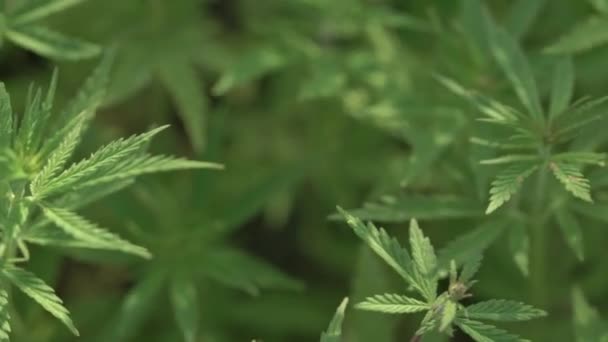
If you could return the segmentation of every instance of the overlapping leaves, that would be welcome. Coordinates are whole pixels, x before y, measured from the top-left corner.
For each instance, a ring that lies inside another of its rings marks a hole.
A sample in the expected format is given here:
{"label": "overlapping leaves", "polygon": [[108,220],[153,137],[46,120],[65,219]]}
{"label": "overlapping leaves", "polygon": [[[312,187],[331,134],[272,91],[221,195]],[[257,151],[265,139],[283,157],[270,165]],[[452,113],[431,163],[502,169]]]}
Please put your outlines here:
{"label": "overlapping leaves", "polygon": [[[68,165],[69,161],[105,92],[110,64],[110,58],[104,58],[99,67],[86,82],[78,96],[60,113],[53,115],[52,110],[57,77],[55,72],[50,86],[44,98],[41,89],[31,89],[23,116],[19,120],[12,111],[9,97],[3,86],[0,87],[0,110],[3,116],[0,122],[1,150],[3,163],[9,164],[8,172],[3,173],[2,186],[11,189],[12,197],[0,216],[0,225],[2,229],[2,251],[0,269],[4,280],[2,292],[10,284],[14,285],[66,325],[73,333],[78,334],[68,311],[51,288],[29,271],[15,266],[16,261],[28,260],[28,243],[45,245],[119,251],[147,258],[151,256],[146,248],[138,246],[99,226],[76,213],[73,209],[120,189],[129,184],[139,175],[162,171],[182,169],[220,168],[221,165],[165,156],[156,156],[145,153],[149,140],[164,127],[125,139],[120,139],[107,145],[80,162]],[[24,23],[62,8],[61,4],[67,5],[75,1],[58,1],[54,2],[36,2],[45,8],[36,7],[17,18]],[[9,334],[8,312],[1,315],[6,321],[1,322],[3,334]]]}
{"label": "overlapping leaves", "polygon": [[481,264],[481,258],[478,253],[464,261],[460,275],[457,271],[456,263],[452,260],[450,268],[450,284],[448,290],[440,294],[437,293],[438,273],[438,262],[429,239],[424,236],[416,221],[412,220],[410,224],[410,242],[411,254],[381,228],[377,228],[371,223],[365,224],[361,220],[340,208],[337,208],[347,223],[368,246],[390,266],[402,276],[406,282],[422,296],[423,300],[399,294],[386,294],[373,296],[356,305],[360,309],[392,314],[405,313],[426,312],[415,337],[421,337],[434,329],[451,335],[453,326],[457,326],[475,340],[480,342],[497,341],[521,341],[520,337],[478,320],[507,321],[523,321],[546,316],[544,311],[519,302],[507,300],[491,300],[477,303],[466,307],[459,301],[471,295],[467,292],[475,282],[473,278]]}

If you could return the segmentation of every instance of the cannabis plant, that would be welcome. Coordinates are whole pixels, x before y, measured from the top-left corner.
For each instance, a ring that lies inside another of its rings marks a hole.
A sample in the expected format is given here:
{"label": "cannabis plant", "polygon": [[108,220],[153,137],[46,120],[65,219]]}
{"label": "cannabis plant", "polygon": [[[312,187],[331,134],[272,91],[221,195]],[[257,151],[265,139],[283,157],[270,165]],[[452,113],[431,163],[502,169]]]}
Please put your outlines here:
{"label": "cannabis plant", "polygon": [[438,293],[439,274],[438,269],[438,260],[430,240],[425,237],[416,220],[411,220],[409,229],[411,253],[401,246],[397,240],[389,236],[387,232],[371,223],[366,224],[356,217],[339,208],[337,208],[347,223],[364,242],[406,281],[407,285],[419,294],[422,299],[396,294],[383,294],[370,297],[357,305],[359,309],[394,314],[426,312],[419,328],[414,335],[413,340],[419,340],[427,333],[435,329],[451,335],[455,325],[476,341],[518,341],[519,337],[480,320],[507,321],[523,321],[546,316],[545,312],[532,306],[509,300],[489,300],[466,306],[461,303],[464,299],[473,296],[469,291],[475,282],[473,278],[479,269],[481,262],[481,256],[474,257],[465,262],[459,275],[456,264],[451,260],[448,290]]}
{"label": "cannabis plant", "polygon": [[40,23],[46,17],[74,6],[86,0],[31,0],[27,1],[0,1],[0,45],[5,39],[21,47],[48,58],[68,60],[76,60],[94,57],[101,52],[101,48],[94,44],[72,37],[66,36],[52,30]]}
{"label": "cannabis plant", "polygon": [[0,176],[2,192],[0,223],[2,230],[1,256],[2,296],[5,303],[2,327],[7,337],[10,331],[8,305],[11,299],[9,294],[12,286],[20,290],[65,324],[74,334],[78,332],[61,300],[49,285],[21,265],[29,260],[29,245],[57,246],[63,248],[80,248],[117,251],[145,258],[151,258],[150,252],[144,247],[133,244],[107,229],[99,226],[76,213],[79,207],[119,190],[132,183],[137,176],[149,173],[182,169],[219,168],[217,164],[189,160],[167,156],[148,154],[146,149],[152,137],[167,127],[163,126],[145,133],[109,143],[86,158],[72,164],[68,163],[104,95],[111,58],[105,58],[98,68],[86,82],[76,97],[64,110],[53,114],[53,100],[57,83],[57,72],[53,77],[46,93],[39,88],[31,87],[23,115],[17,116],[12,109],[9,97],[4,85],[0,85],[0,161],[1,171]]}

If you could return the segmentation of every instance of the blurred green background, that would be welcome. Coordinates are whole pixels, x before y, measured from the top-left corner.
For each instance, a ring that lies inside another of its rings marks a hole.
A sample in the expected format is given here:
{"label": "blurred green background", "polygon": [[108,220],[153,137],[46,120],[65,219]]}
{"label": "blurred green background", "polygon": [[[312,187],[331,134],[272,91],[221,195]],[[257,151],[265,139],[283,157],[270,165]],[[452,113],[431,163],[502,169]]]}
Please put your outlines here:
{"label": "blurred green background", "polygon": [[[153,151],[224,163],[226,171],[188,171],[141,178],[135,185],[85,209],[88,216],[151,250],[155,257],[148,261],[110,253],[35,249],[28,267],[51,284],[63,298],[83,336],[76,338],[33,303],[17,296],[18,317],[13,318],[14,341],[181,341],[185,339],[174,317],[173,291],[196,291],[199,329],[190,341],[316,341],[343,296],[351,296],[351,304],[372,293],[406,291],[384,264],[361,244],[345,225],[331,218],[336,205],[357,209],[361,216],[385,224],[392,234],[405,239],[408,218],[416,216],[437,247],[492,220],[483,216],[489,185],[497,170],[477,163],[492,153],[468,142],[480,132],[496,134],[477,122],[475,110],[450,94],[432,78],[434,73],[447,75],[470,87],[512,103],[514,96],[480,40],[479,18],[467,9],[468,0],[90,0],[45,19],[45,24],[60,32],[115,49],[116,55],[108,97],[78,153],[82,157],[103,143],[166,123],[173,125],[151,147]],[[507,327],[539,341],[574,341],[570,292],[574,285],[581,286],[590,302],[601,310],[608,307],[608,281],[603,264],[608,238],[605,215],[597,220],[583,219],[586,261],[578,262],[554,229],[548,236],[542,299],[519,269],[508,240],[518,236],[497,231],[486,254],[474,300],[495,297],[529,301],[550,311],[549,318]],[[497,0],[485,2],[497,22],[518,39],[529,57],[543,97],[549,92],[551,64],[559,53],[573,53],[577,74],[575,96],[608,94],[608,1]],[[60,68],[59,101],[66,101],[98,60],[69,61],[49,60],[4,41],[0,49],[0,79],[11,93],[16,110],[20,112],[30,81],[46,84],[55,65]],[[410,337],[420,319],[347,310],[344,341],[404,341]],[[593,147],[605,146],[607,124],[603,121],[589,129]],[[608,196],[601,187],[594,194],[599,207]],[[587,32],[575,32],[591,19],[598,21]],[[457,333],[455,340],[468,341]],[[424,341],[442,341],[432,336]]]}

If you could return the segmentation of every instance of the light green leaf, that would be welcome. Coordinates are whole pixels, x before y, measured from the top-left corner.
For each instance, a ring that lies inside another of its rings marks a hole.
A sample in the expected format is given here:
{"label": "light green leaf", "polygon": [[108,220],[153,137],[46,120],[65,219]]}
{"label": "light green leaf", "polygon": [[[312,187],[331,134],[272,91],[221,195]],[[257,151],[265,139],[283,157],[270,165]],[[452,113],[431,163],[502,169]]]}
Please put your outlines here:
{"label": "light green leaf", "polygon": [[445,331],[449,328],[456,317],[458,309],[458,303],[453,301],[449,300],[444,304],[441,314],[441,318],[439,327],[439,331]]}
{"label": "light green leaf", "polygon": [[517,111],[505,105],[490,98],[485,97],[477,92],[465,88],[452,79],[439,75],[435,75],[436,79],[449,90],[453,93],[467,100],[490,119],[494,122],[509,125],[517,123],[521,116]]}
{"label": "light green leaf", "polygon": [[320,338],[320,342],[339,342],[342,334],[342,325],[344,318],[346,308],[348,304],[348,298],[344,298],[343,300],[337,309],[326,331],[322,333]]}
{"label": "light green leaf", "polygon": [[10,315],[9,296],[6,290],[0,288],[0,342],[9,342],[10,340],[11,329],[10,324]]}
{"label": "light green leaf", "polygon": [[558,161],[550,162],[549,166],[556,178],[562,183],[566,190],[576,197],[588,202],[593,202],[591,197],[589,180],[583,176],[580,167],[574,164]]}
{"label": "light green leaf", "polygon": [[[367,202],[362,208],[349,210],[350,213],[364,220],[369,220],[385,222],[405,222],[413,218],[424,220],[450,219],[476,217],[483,215],[483,209],[477,201],[473,201],[465,197],[438,195],[418,196],[420,195],[403,195],[398,197],[386,196],[377,202]],[[333,219],[340,218],[338,214],[330,216]]]}
{"label": "light green leaf", "polygon": [[146,147],[149,140],[155,135],[169,126],[162,126],[146,133],[132,136],[126,139],[118,139],[103,147],[86,159],[74,164],[56,177],[38,185],[37,191],[33,193],[34,197],[40,199],[67,190],[84,181],[96,175],[102,174],[113,169],[118,165],[127,161],[132,160],[140,155],[142,148]]}
{"label": "light green leaf", "polygon": [[218,170],[224,167],[220,164],[186,159],[169,156],[145,154],[134,158],[127,159],[111,168],[98,172],[79,183],[74,186],[73,190],[86,189],[84,188],[95,187],[105,184],[110,184],[146,174],[178,170],[197,169],[213,169]]}
{"label": "light green leaf", "polygon": [[46,217],[65,232],[76,239],[81,241],[91,248],[107,250],[115,250],[136,255],[145,258],[150,258],[151,256],[147,249],[133,244],[123,239],[117,235],[90,222],[84,218],[68,210],[47,205],[40,204],[41,209]]}
{"label": "light green leaf", "polygon": [[556,64],[553,75],[551,93],[551,100],[549,110],[549,117],[554,118],[564,113],[567,109],[572,99],[574,87],[574,68],[572,59],[568,57],[563,57]]}
{"label": "light green leaf", "polygon": [[402,248],[397,240],[390,237],[384,229],[375,227],[372,223],[366,225],[359,219],[349,213],[338,207],[338,212],[342,215],[346,222],[363,241],[407,282],[416,288],[421,294],[426,295],[423,287],[417,281],[412,272],[412,261],[406,249]]}
{"label": "light green leaf", "polygon": [[32,193],[37,193],[41,184],[49,183],[53,177],[57,175],[63,168],[65,164],[71,156],[79,142],[84,127],[85,115],[78,117],[78,121],[73,128],[65,137],[56,150],[51,153],[47,160],[45,165],[32,181],[30,184],[30,189]]}
{"label": "light green leaf", "polygon": [[41,26],[25,26],[23,27],[12,27],[7,30],[6,35],[7,38],[18,45],[46,57],[61,60],[77,60],[91,58],[97,55],[101,52],[101,48],[97,45],[74,38],[63,35]]}
{"label": "light green leaf", "polygon": [[509,233],[509,247],[511,254],[516,265],[523,275],[527,277],[529,273],[529,235],[523,222],[515,221],[510,226],[508,231]]}
{"label": "light green leaf", "polygon": [[547,315],[545,311],[533,307],[529,305],[514,301],[508,300],[501,300],[494,299],[481,302],[466,307],[461,316],[466,318],[475,319],[499,321],[524,321],[542,317]]}
{"label": "light green leaf", "polygon": [[598,17],[595,16],[587,18],[584,22],[581,22],[576,25],[568,32],[562,36],[554,43],[544,49],[545,52],[558,54],[565,53],[577,53],[589,50],[604,44],[608,42],[608,19],[605,17]]}
{"label": "light green leaf", "polygon": [[74,128],[78,124],[83,120],[84,131],[92,119],[95,111],[104,99],[108,82],[108,76],[113,60],[113,53],[105,53],[101,59],[100,63],[86,80],[75,97],[69,102],[67,106],[53,121],[55,124],[50,127],[53,134],[46,138],[40,152],[41,158],[46,159],[55,151],[64,139]]}
{"label": "light green leaf", "polygon": [[500,207],[505,203],[518,191],[525,180],[527,178],[538,168],[538,165],[524,162],[519,162],[513,164],[499,173],[494,181],[492,182],[490,192],[490,202],[486,211],[486,215],[491,213]]}
{"label": "light green leaf", "polygon": [[184,337],[184,342],[196,342],[199,329],[199,301],[198,290],[194,281],[183,274],[172,279],[170,289],[170,297],[175,317]]}
{"label": "light green leaf", "polygon": [[563,208],[555,213],[558,225],[567,244],[572,250],[576,256],[580,261],[584,261],[584,249],[582,231],[581,227],[576,217],[570,212],[565,208]]}
{"label": "light green leaf", "polygon": [[455,324],[464,332],[477,342],[524,342],[528,340],[522,339],[518,336],[507,332],[494,326],[477,321],[461,318],[455,319]]}
{"label": "light green leaf", "polygon": [[367,298],[362,302],[357,304],[356,308],[369,311],[374,311],[392,314],[412,313],[430,310],[430,305],[419,300],[402,295],[394,294],[382,294]]}
{"label": "light green leaf", "polygon": [[67,328],[74,334],[78,336],[79,334],[74,324],[69,316],[69,311],[64,307],[61,299],[55,294],[54,290],[43,281],[37,277],[32,273],[28,271],[12,265],[6,265],[2,270],[2,275],[25,294],[35,301],[47,311],[66,325]]}
{"label": "light green leaf", "polygon": [[205,140],[205,117],[207,110],[207,101],[204,86],[199,78],[198,71],[190,64],[185,61],[169,61],[163,64],[158,70],[160,78],[168,90],[176,104],[181,119],[196,152],[201,152],[204,146]]}
{"label": "light green leaf", "polygon": [[243,55],[234,65],[223,74],[213,88],[213,92],[217,95],[222,95],[233,88],[249,82],[283,66],[287,62],[287,58],[282,53],[272,48],[259,48]]}
{"label": "light green leaf", "polygon": [[424,236],[416,220],[412,219],[410,222],[409,232],[412,257],[415,272],[418,277],[418,281],[422,286],[425,292],[423,295],[428,302],[431,302],[435,300],[437,293],[437,259],[432,245],[429,238]]}
{"label": "light green leaf", "polygon": [[17,10],[10,14],[10,23],[14,25],[27,23],[38,20],[50,15],[64,10],[87,0],[30,0],[25,2],[25,5],[21,6]]}
{"label": "light green leaf", "polygon": [[523,154],[512,154],[510,155],[506,155],[498,158],[482,160],[480,163],[484,165],[491,165],[510,164],[520,162],[529,162],[538,161],[539,157],[535,155]]}

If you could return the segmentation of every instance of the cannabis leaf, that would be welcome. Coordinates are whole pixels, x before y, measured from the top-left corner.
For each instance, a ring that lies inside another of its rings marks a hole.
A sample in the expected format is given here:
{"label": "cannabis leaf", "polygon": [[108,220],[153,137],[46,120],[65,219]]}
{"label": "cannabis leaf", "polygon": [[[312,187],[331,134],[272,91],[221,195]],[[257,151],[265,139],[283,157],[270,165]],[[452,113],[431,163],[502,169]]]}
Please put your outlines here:
{"label": "cannabis leaf", "polygon": [[101,52],[101,48],[94,44],[58,33],[44,26],[37,24],[37,22],[53,14],[67,9],[84,1],[85,0],[33,0],[22,2],[11,11],[4,13],[0,13],[0,19],[5,25],[1,34],[8,40],[24,48],[46,57],[62,60],[79,60],[93,57],[97,55]]}
{"label": "cannabis leaf", "polygon": [[547,314],[543,311],[535,308],[529,305],[518,302],[507,300],[490,300],[481,302],[468,306],[463,314],[465,317],[473,319],[482,319],[498,321],[523,321],[541,317]]}
{"label": "cannabis leaf", "polygon": [[563,153],[556,152],[558,145],[572,140],[587,125],[602,118],[602,114],[597,114],[594,110],[607,100],[603,98],[595,100],[584,98],[571,104],[574,84],[574,70],[571,59],[567,57],[559,58],[555,65],[551,88],[551,96],[548,108],[542,108],[539,92],[528,61],[525,55],[514,38],[496,24],[478,0],[470,2],[479,14],[485,40],[492,56],[510,82],[523,110],[515,109],[500,103],[498,100],[486,98],[460,85],[455,81],[443,76],[437,76],[438,81],[455,94],[473,103],[484,116],[481,121],[498,126],[512,133],[505,139],[487,139],[475,137],[472,142],[501,152],[510,151],[496,158],[481,161],[481,164],[505,166],[498,174],[492,184],[490,191],[490,202],[485,213],[490,214],[510,200],[519,190],[523,181],[536,171],[543,173],[549,168],[566,189],[576,197],[591,202],[589,181],[583,176],[581,165],[591,164],[603,166],[605,162],[605,154],[583,151],[570,151]]}
{"label": "cannabis leaf", "polygon": [[370,311],[374,311],[386,313],[400,314],[403,313],[413,313],[422,311],[426,311],[430,308],[428,304],[419,300],[396,294],[386,294],[382,295],[377,295],[368,298],[355,306],[357,308]]}
{"label": "cannabis leaf", "polygon": [[9,298],[8,294],[5,289],[0,289],[0,342],[8,342],[10,339],[11,328],[10,325]]}
{"label": "cannabis leaf", "polygon": [[[481,266],[481,253],[473,254],[461,263],[462,267],[459,275],[456,262],[452,259],[450,263],[450,279],[448,289],[437,296],[438,279],[437,274],[437,259],[429,239],[424,236],[416,221],[411,219],[410,228],[410,243],[412,251],[411,259],[406,249],[401,248],[396,240],[390,238],[384,230],[375,228],[371,223],[366,225],[356,217],[338,207],[338,211],[355,232],[370,248],[399,273],[403,273],[404,279],[424,297],[425,301],[403,295],[395,294],[374,295],[355,306],[360,309],[392,314],[421,312],[427,311],[412,340],[419,340],[424,335],[435,329],[443,333],[452,334],[453,326],[457,326],[476,341],[481,342],[504,341],[520,341],[520,338],[503,330],[476,320],[511,321],[524,321],[547,316],[544,311],[516,301],[494,299],[465,306],[460,301],[472,295],[468,292],[475,282],[473,278]],[[402,255],[397,260],[396,255]]]}
{"label": "cannabis leaf", "polygon": [[320,342],[339,342],[342,332],[342,324],[344,319],[344,315],[346,308],[348,304],[348,298],[344,298],[343,300],[337,309],[326,331],[322,333],[320,338]]}
{"label": "cannabis leaf", "polygon": [[32,273],[28,271],[12,265],[4,265],[1,271],[3,276],[20,290],[40,305],[51,314],[64,323],[73,334],[78,335],[79,333],[71,319],[68,311],[63,305],[61,299],[55,293],[53,289]]}
{"label": "cannabis leaf", "polygon": [[84,244],[89,248],[96,249],[116,250],[146,258],[150,258],[151,256],[147,249],[133,244],[125,240],[105,229],[97,226],[97,225],[76,214],[65,209],[52,207],[44,204],[40,204],[44,215],[54,224],[76,240]]}
{"label": "cannabis leaf", "polygon": [[[44,98],[41,88],[30,87],[23,116],[18,121],[11,109],[10,99],[3,86],[0,86],[0,112],[4,115],[0,121],[2,154],[10,157],[11,172],[1,185],[5,189],[11,189],[5,209],[0,217],[0,225],[3,229],[0,270],[8,282],[3,282],[2,292],[10,282],[65,324],[74,334],[78,333],[61,301],[50,287],[30,272],[15,266],[17,262],[27,260],[29,256],[28,243],[57,246],[119,251],[147,258],[152,255],[145,247],[137,246],[72,211],[86,204],[132,184],[137,176],[148,173],[184,169],[219,169],[222,165],[166,156],[155,156],[146,152],[150,139],[167,126],[154,129],[149,132],[112,142],[93,153],[90,157],[66,167],[101,101],[104,97],[111,56],[106,56],[73,101],[57,115],[53,115],[53,100],[57,83],[56,71]],[[49,2],[37,1],[40,6],[22,18],[23,22],[35,19],[76,2],[66,1]],[[56,131],[52,131],[52,121],[60,125]],[[180,325],[187,327],[186,321],[180,315]],[[8,314],[3,323],[8,332]],[[192,341],[191,333],[186,331],[185,336]],[[183,313],[182,306],[176,305],[178,312]],[[182,284],[179,289],[191,290]]]}

